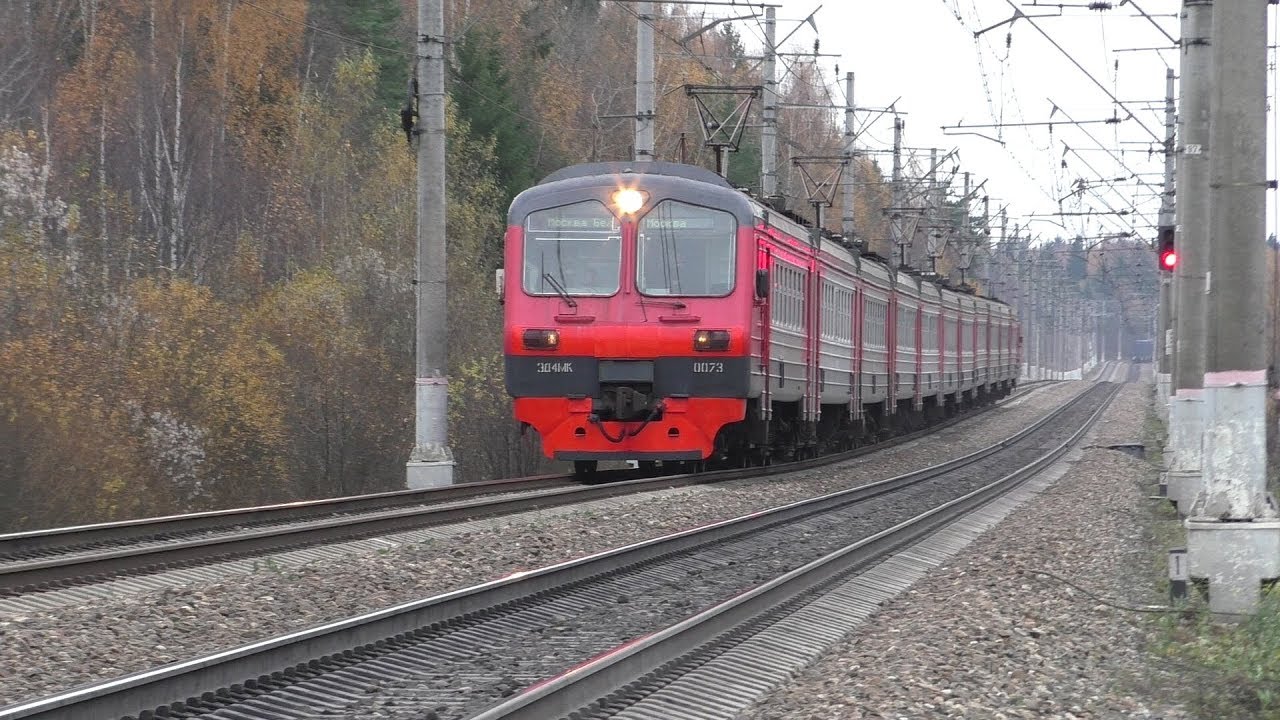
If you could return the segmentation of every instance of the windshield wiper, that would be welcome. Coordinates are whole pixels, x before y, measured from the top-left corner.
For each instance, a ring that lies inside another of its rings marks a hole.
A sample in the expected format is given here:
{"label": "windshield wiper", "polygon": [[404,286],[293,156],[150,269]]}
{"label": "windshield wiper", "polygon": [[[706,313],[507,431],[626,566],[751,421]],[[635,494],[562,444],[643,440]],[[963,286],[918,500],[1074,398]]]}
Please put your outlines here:
{"label": "windshield wiper", "polygon": [[578,304],[569,294],[564,286],[553,276],[549,273],[543,273],[543,279],[548,282],[569,307],[577,308]]}
{"label": "windshield wiper", "polygon": [[640,305],[656,305],[673,307],[675,309],[684,309],[688,306],[684,302],[677,300],[658,300],[650,298],[641,297],[639,301]]}

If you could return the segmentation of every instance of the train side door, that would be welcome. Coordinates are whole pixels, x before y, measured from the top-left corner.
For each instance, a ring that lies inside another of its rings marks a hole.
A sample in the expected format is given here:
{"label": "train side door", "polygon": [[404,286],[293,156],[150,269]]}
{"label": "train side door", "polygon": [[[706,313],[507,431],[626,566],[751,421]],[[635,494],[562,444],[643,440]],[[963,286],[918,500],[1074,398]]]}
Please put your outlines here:
{"label": "train side door", "polygon": [[912,334],[915,348],[914,386],[913,410],[920,411],[923,407],[923,393],[924,345],[923,340],[924,300],[923,293],[920,293],[915,311],[915,318],[914,329]]}
{"label": "train side door", "polygon": [[771,377],[772,331],[774,294],[772,290],[776,284],[772,253],[768,245],[769,237],[760,233],[757,237],[757,248],[755,276],[757,285],[755,293],[755,313],[756,331],[760,339],[759,354],[759,371],[762,383],[760,406],[760,419],[766,421],[771,418],[772,404]]}
{"label": "train side door", "polygon": [[892,415],[897,413],[897,286],[891,286],[888,292],[888,301],[884,306],[884,356],[888,357],[886,368],[888,372],[888,376],[884,382],[888,388],[888,397],[884,398],[884,414]]}
{"label": "train side door", "polygon": [[855,407],[854,419],[861,420],[863,416],[863,396],[864,338],[864,316],[865,288],[860,277],[855,282],[851,298],[852,307],[851,312],[851,335],[853,346],[853,385],[854,389],[853,400]]}
{"label": "train side door", "polygon": [[816,422],[819,418],[821,410],[819,379],[821,344],[822,278],[820,261],[815,252],[809,261],[806,308],[807,312],[806,333],[806,374],[804,407],[806,408],[806,420]]}

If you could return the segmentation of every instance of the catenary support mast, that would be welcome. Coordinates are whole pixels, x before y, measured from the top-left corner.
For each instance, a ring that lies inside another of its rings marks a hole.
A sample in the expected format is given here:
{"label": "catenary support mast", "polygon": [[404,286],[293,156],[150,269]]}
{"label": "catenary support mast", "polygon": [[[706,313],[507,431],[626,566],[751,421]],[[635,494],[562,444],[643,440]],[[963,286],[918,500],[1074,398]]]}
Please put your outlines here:
{"label": "catenary support mast", "polygon": [[906,257],[906,250],[909,239],[904,237],[903,226],[903,205],[905,201],[903,193],[903,167],[902,160],[904,121],[895,114],[894,121],[894,133],[893,162],[891,183],[892,189],[892,209],[890,217],[890,235],[893,243],[891,265],[897,267],[910,264]]}
{"label": "catenary support mast", "polygon": [[[1171,380],[1173,367],[1173,274],[1159,271],[1159,308],[1158,331],[1154,345],[1157,367],[1158,400],[1161,414],[1168,419],[1168,403],[1171,393]],[[1176,110],[1174,102],[1174,72],[1171,68],[1166,70],[1166,105],[1165,122],[1166,128],[1164,182],[1158,221],[1158,232],[1160,237],[1172,236],[1174,232],[1174,158],[1173,149],[1176,142]]]}
{"label": "catenary support mast", "polygon": [[776,72],[776,7],[765,7],[765,38],[764,57],[762,69],[763,77],[761,157],[761,195],[766,198],[773,198],[777,193],[777,116],[778,102]]}
{"label": "catenary support mast", "polygon": [[845,109],[845,124],[843,157],[849,167],[847,176],[842,183],[842,232],[847,242],[855,241],[854,202],[854,183],[858,175],[853,166],[854,158],[855,118],[854,91],[854,73],[847,71],[845,79],[846,98]]}
{"label": "catenary support mast", "polygon": [[1274,503],[1266,491],[1266,413],[1269,348],[1267,267],[1265,238],[1267,53],[1267,0],[1220,0],[1213,4],[1209,179],[1211,239],[1208,280],[1208,317],[1214,319],[1214,339],[1206,344],[1202,487],[1187,522],[1189,574],[1209,581],[1210,609],[1215,612],[1256,612],[1262,581],[1280,576],[1280,527]]}
{"label": "catenary support mast", "polygon": [[639,162],[650,161],[654,159],[655,136],[654,132],[655,104],[655,82],[654,13],[654,4],[650,2],[641,2],[637,8],[636,43],[636,109],[634,151],[634,159]]}
{"label": "catenary support mast", "polygon": [[445,57],[444,0],[418,0],[417,75],[419,79],[418,115],[421,130],[417,154],[417,177],[418,195],[415,366],[415,444],[406,467],[406,485],[412,489],[452,484],[454,461],[448,442],[447,322],[446,223]]}
{"label": "catenary support mast", "polygon": [[1209,107],[1211,0],[1183,0],[1182,21],[1179,139],[1177,150],[1176,213],[1177,229],[1175,246],[1179,257],[1174,280],[1175,327],[1174,379],[1176,390],[1170,406],[1169,444],[1172,455],[1168,473],[1164,477],[1164,492],[1183,514],[1188,513],[1200,489],[1202,457],[1203,411],[1202,393],[1205,364],[1206,307],[1205,282],[1209,253]]}

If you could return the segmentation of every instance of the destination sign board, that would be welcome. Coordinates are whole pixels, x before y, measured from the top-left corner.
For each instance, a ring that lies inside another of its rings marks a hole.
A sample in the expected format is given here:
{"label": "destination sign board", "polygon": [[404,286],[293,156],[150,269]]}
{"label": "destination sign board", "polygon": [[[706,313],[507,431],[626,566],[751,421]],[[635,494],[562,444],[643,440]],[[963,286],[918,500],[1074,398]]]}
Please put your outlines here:
{"label": "destination sign board", "polygon": [[706,217],[692,217],[688,218],[647,218],[642,221],[642,229],[647,230],[712,230],[717,229],[717,224],[714,218]]}
{"label": "destination sign board", "polygon": [[611,233],[616,234],[620,232],[620,227],[616,217],[606,209],[604,205],[595,201],[589,201],[566,206],[533,212],[527,217],[526,228],[532,231],[566,231]]}

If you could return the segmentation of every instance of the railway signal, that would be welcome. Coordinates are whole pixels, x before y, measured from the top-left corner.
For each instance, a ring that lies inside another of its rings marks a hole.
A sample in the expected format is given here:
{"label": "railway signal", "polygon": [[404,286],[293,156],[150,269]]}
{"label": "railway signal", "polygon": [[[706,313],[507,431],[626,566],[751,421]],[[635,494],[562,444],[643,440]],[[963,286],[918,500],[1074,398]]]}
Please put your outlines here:
{"label": "railway signal", "polygon": [[1173,236],[1162,237],[1159,242],[1158,255],[1158,259],[1159,269],[1163,272],[1171,273],[1175,270],[1178,260],[1178,255],[1174,243]]}

